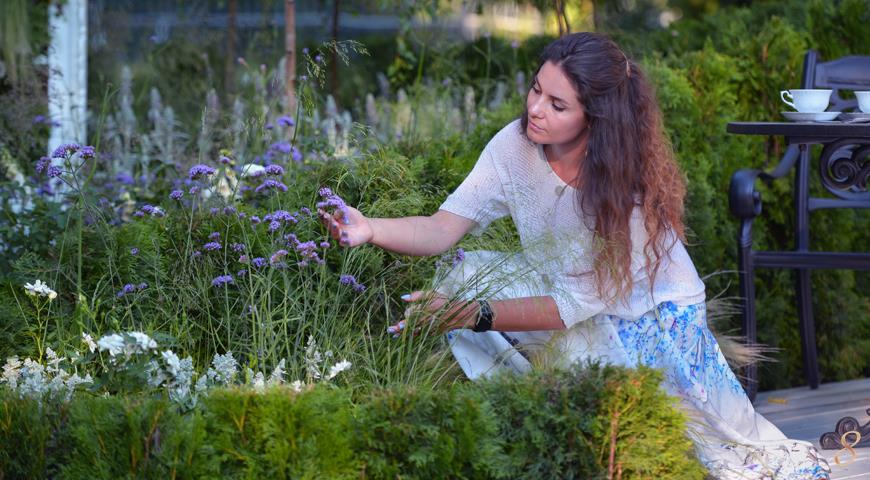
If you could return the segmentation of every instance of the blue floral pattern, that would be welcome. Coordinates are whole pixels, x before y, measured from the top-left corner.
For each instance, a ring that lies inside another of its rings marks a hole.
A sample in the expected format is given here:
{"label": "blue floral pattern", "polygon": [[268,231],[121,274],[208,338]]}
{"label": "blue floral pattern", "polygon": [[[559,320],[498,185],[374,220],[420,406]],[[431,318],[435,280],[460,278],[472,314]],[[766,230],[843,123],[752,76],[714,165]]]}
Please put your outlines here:
{"label": "blue floral pattern", "polygon": [[743,388],[727,363],[706,323],[706,308],[704,303],[682,306],[669,302],[664,302],[637,320],[609,317],[616,324],[619,337],[630,360],[635,360],[635,367],[639,364],[663,369],[667,378],[680,392],[702,402],[706,402],[709,392],[724,388],[738,395],[744,394]]}

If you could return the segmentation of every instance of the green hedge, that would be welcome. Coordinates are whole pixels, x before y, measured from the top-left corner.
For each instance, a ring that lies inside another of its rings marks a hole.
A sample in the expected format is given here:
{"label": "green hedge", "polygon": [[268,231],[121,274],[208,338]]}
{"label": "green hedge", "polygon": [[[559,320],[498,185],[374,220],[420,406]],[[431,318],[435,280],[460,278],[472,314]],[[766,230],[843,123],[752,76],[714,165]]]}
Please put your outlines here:
{"label": "green hedge", "polygon": [[213,391],[192,411],[182,414],[166,398],[76,395],[68,405],[17,398],[6,389],[0,395],[0,465],[0,478],[369,478],[373,479],[604,478],[610,466],[611,438],[617,439],[612,468],[622,470],[622,478],[703,478],[706,469],[695,459],[691,442],[683,435],[686,418],[674,408],[674,400],[660,390],[661,372],[651,369],[631,370],[593,363],[570,370],[499,378],[434,390],[403,386],[352,395],[348,389],[318,387],[298,393],[281,386],[259,392],[235,389]]}

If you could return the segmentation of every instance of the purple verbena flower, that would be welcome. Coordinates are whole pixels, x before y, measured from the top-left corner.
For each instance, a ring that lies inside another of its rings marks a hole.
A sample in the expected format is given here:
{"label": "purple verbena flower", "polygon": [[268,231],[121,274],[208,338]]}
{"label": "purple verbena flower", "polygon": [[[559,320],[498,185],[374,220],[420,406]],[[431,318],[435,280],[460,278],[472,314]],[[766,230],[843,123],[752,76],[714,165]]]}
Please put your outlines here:
{"label": "purple verbena flower", "polygon": [[269,225],[268,230],[271,233],[275,232],[281,228],[281,224],[280,222],[276,220],[272,220]]}
{"label": "purple verbena flower", "polygon": [[203,247],[206,251],[213,251],[220,250],[222,245],[218,242],[208,242],[210,243],[206,243]]}
{"label": "purple verbena flower", "polygon": [[283,249],[281,249],[277,251],[270,257],[270,264],[275,264],[279,262],[285,257],[288,255],[288,251]]}
{"label": "purple verbena flower", "polygon": [[148,284],[144,282],[142,282],[137,286],[138,290],[143,290],[148,288]]}
{"label": "purple verbena flower", "polygon": [[203,164],[199,164],[190,168],[189,173],[189,177],[191,180],[195,180],[204,176],[208,177],[215,174],[217,170],[213,168]]}
{"label": "purple verbena flower", "polygon": [[352,286],[353,290],[358,293],[365,291],[366,287],[362,284],[358,282],[353,275],[345,274],[341,274],[339,280],[339,282],[344,285],[348,285]]}
{"label": "purple verbena flower", "polygon": [[270,145],[269,150],[275,152],[275,151],[279,152],[283,154],[288,154],[292,153],[293,146],[289,143],[284,141],[279,141],[281,142],[276,142]]}
{"label": "purple verbena flower", "polygon": [[295,125],[295,122],[292,117],[288,116],[289,115],[280,116],[277,120],[278,125],[285,127],[291,127]]}
{"label": "purple verbena flower", "polygon": [[268,175],[276,176],[280,176],[284,174],[284,168],[279,165],[275,164],[271,164],[265,167],[265,173]]}
{"label": "purple verbena flower", "polygon": [[212,286],[219,287],[234,283],[233,277],[230,275],[220,275],[222,276],[215,277],[212,281]]}
{"label": "purple verbena flower", "polygon": [[261,223],[261,219],[257,216],[256,215],[252,216],[250,220],[252,224],[252,225],[256,225],[260,223]]}
{"label": "purple verbena flower", "polygon": [[229,157],[225,156],[221,155],[223,156],[220,156],[219,161],[221,164],[228,165],[232,163],[232,161]]}
{"label": "purple verbena flower", "polygon": [[294,146],[295,147],[292,147],[291,157],[296,163],[301,162],[303,157],[301,151]]}
{"label": "purple verbena flower", "polygon": [[311,210],[307,207],[304,206],[300,208],[300,212],[301,212],[306,215],[311,215]]}
{"label": "purple verbena flower", "polygon": [[134,247],[130,249],[130,254],[134,256],[138,255],[139,251],[139,249],[135,247]]}
{"label": "purple verbena flower", "polygon": [[452,265],[455,266],[465,260],[465,253],[464,249],[460,248],[458,248],[456,252],[452,261]]}
{"label": "purple verbena flower", "polygon": [[238,262],[245,264],[250,262],[248,255],[244,255],[244,254],[239,256]]}
{"label": "purple verbena flower", "polygon": [[86,159],[90,159],[94,158],[95,154],[95,150],[93,146],[83,146],[80,151],[79,153],[81,158]]}
{"label": "purple verbena flower", "polygon": [[52,154],[52,158],[65,158],[69,155],[73,155],[81,149],[80,145],[76,143],[71,143],[67,144],[63,144],[58,147],[54,150]]}
{"label": "purple verbena flower", "polygon": [[220,210],[216,207],[211,207],[210,210],[210,215],[213,216],[217,215],[219,211]]}
{"label": "purple verbena flower", "polygon": [[63,170],[59,167],[54,165],[50,165],[47,170],[47,174],[49,178],[54,178],[59,177],[63,174]]}
{"label": "purple verbena flower", "polygon": [[236,276],[240,278],[245,276],[247,274],[247,270],[246,269],[242,269],[237,272]]}
{"label": "purple verbena flower", "polygon": [[136,290],[136,286],[132,284],[125,284],[122,288],[122,289],[117,292],[116,295],[117,298],[120,298],[128,294],[133,294]]}
{"label": "purple verbena flower", "polygon": [[51,158],[46,156],[42,156],[37,162],[35,168],[36,172],[40,174],[44,173],[47,170],[51,163]]}
{"label": "purple verbena flower", "polygon": [[326,187],[322,187],[319,191],[320,196],[325,200],[317,203],[316,206],[318,209],[331,207],[341,211],[346,223],[347,217],[348,210],[345,201],[340,197],[332,192],[330,188]]}
{"label": "purple verbena flower", "polygon": [[155,209],[155,207],[149,204],[146,204],[141,207],[141,210],[145,213],[150,215],[154,213]]}
{"label": "purple verbena flower", "polygon": [[232,206],[225,206],[223,209],[223,214],[226,215],[231,215],[236,213],[236,208]]}
{"label": "purple verbena flower", "polygon": [[189,190],[188,194],[189,193],[191,195],[195,195],[198,193],[199,189],[199,187],[197,186],[192,186]]}
{"label": "purple verbena flower", "polygon": [[121,172],[116,175],[115,180],[125,185],[132,185],[136,184],[134,179],[131,175],[127,173]]}
{"label": "purple verbena flower", "polygon": [[169,197],[173,200],[177,200],[176,201],[180,200],[183,196],[184,192],[181,190],[174,190],[170,193]]}
{"label": "purple verbena flower", "polygon": [[231,249],[235,252],[241,252],[245,250],[245,245],[242,243],[234,243],[231,245]]}
{"label": "purple verbena flower", "polygon": [[266,259],[262,257],[255,257],[255,258],[251,260],[251,264],[256,268],[261,268],[265,266],[266,264]]}
{"label": "purple verbena flower", "polygon": [[139,210],[138,210],[133,213],[133,215],[134,217],[139,218],[144,217],[145,213],[143,211]]}
{"label": "purple verbena flower", "polygon": [[270,130],[274,129],[274,125],[271,123],[266,123],[264,127],[266,130]]}
{"label": "purple verbena flower", "polygon": [[280,182],[272,179],[267,179],[260,185],[255,189],[255,193],[261,193],[268,190],[279,190],[283,192],[288,191],[287,186]]}
{"label": "purple verbena flower", "polygon": [[213,232],[208,235],[208,239],[211,240],[218,240],[220,237],[221,236],[219,232]]}
{"label": "purple verbena flower", "polygon": [[330,247],[330,243],[327,241],[323,241],[320,243],[320,247],[325,249]]}

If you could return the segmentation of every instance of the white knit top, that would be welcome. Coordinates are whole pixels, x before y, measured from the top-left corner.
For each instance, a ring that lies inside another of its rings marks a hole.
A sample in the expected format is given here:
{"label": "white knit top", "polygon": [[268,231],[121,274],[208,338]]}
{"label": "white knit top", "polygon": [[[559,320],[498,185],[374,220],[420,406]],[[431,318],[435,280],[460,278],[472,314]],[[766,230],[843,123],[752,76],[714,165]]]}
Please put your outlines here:
{"label": "white knit top", "polygon": [[456,190],[447,197],[440,209],[474,220],[477,224],[470,232],[478,237],[493,220],[510,215],[520,236],[524,257],[541,283],[543,291],[549,293],[556,303],[566,328],[598,314],[608,314],[628,319],[637,319],[661,302],[670,301],[683,306],[705,301],[705,288],[684,246],[673,233],[669,236],[670,258],[663,258],[651,294],[644,264],[643,246],[648,238],[639,206],[634,208],[631,221],[633,289],[626,298],[607,305],[598,297],[592,274],[594,260],[592,246],[594,221],[582,219],[575,201],[576,191],[555,174],[546,159],[542,145],[533,143],[522,134],[519,120],[515,120],[498,132],[485,147],[473,169]]}

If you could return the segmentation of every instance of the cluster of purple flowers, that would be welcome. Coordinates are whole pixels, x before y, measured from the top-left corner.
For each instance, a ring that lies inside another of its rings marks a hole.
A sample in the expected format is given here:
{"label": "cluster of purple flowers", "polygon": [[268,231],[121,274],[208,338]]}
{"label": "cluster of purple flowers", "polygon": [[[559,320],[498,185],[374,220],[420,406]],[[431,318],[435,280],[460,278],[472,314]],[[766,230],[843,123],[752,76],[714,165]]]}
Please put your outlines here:
{"label": "cluster of purple flowers", "polygon": [[135,247],[133,247],[130,249],[130,253],[133,257],[134,256],[138,255],[139,251],[139,249]]}
{"label": "cluster of purple flowers", "polygon": [[288,190],[287,186],[281,182],[273,179],[266,179],[262,184],[255,188],[255,192],[259,194],[265,191],[269,191],[274,190],[284,192]]}
{"label": "cluster of purple flowers", "polygon": [[[189,176],[190,180],[195,180],[200,178],[204,176],[210,176],[216,174],[217,170],[213,168],[203,164],[199,164],[190,168],[189,172]],[[191,192],[192,195],[195,192]]]}
{"label": "cluster of purple flowers", "polygon": [[265,174],[273,176],[282,176],[284,173],[284,169],[280,165],[274,164],[270,164],[265,167]]}
{"label": "cluster of purple flowers", "polygon": [[458,247],[452,261],[452,265],[455,266],[464,261],[465,257],[465,253],[464,249]]}
{"label": "cluster of purple flowers", "polygon": [[285,127],[291,127],[295,125],[295,122],[292,117],[286,115],[279,117],[277,120],[278,125]]}
{"label": "cluster of purple flowers", "polygon": [[53,165],[51,163],[52,159],[46,156],[42,156],[37,162],[35,168],[36,172],[40,174],[46,173],[49,178],[54,178],[58,177],[62,175],[63,171],[59,166]]}
{"label": "cluster of purple flowers", "polygon": [[221,245],[219,242],[213,241],[205,244],[203,247],[206,251],[216,251],[221,249]]}
{"label": "cluster of purple flowers", "polygon": [[344,285],[351,285],[354,291],[359,293],[365,291],[366,287],[362,284],[357,281],[353,275],[346,274],[342,274],[339,279],[340,283]]}
{"label": "cluster of purple flowers", "polygon": [[333,207],[342,213],[345,221],[347,221],[348,208],[344,200],[333,192],[329,187],[323,187],[319,190],[319,194],[324,200],[316,204],[317,209]]}
{"label": "cluster of purple flowers", "polygon": [[[285,235],[285,239],[287,246],[293,248],[303,259],[296,263],[299,266],[307,266],[312,261],[322,265],[326,261],[322,259],[317,252],[318,244],[313,241],[300,242],[295,234],[291,234]],[[329,246],[328,242],[322,242],[320,245],[322,249]],[[323,245],[325,243],[325,247]]]}
{"label": "cluster of purple flowers", "polygon": [[161,217],[165,216],[165,212],[159,207],[154,206],[149,204],[144,205],[138,210],[133,213],[134,217],[141,218],[146,214],[157,217]]}
{"label": "cluster of purple flowers", "polygon": [[185,193],[181,190],[177,190],[177,189],[171,192],[169,196],[172,200],[180,201],[184,194]]}
{"label": "cluster of purple flowers", "polygon": [[144,289],[148,288],[148,284],[143,282],[137,285],[131,284],[127,284],[122,287],[122,289],[117,292],[116,295],[117,298],[121,298],[128,294],[132,294],[138,291],[144,290]]}
{"label": "cluster of purple flowers", "polygon": [[226,275],[222,275],[214,278],[211,283],[215,287],[219,287],[230,284],[234,284],[234,280],[232,276],[228,274]]}
{"label": "cluster of purple flowers", "polygon": [[208,239],[211,240],[219,240],[220,238],[220,233],[218,232],[213,232],[208,235]]}
{"label": "cluster of purple flowers", "polygon": [[262,157],[266,160],[271,160],[276,157],[280,157],[289,154],[295,163],[301,162],[302,158],[301,152],[294,146],[288,142],[283,141],[272,143]]}
{"label": "cluster of purple flowers", "polygon": [[231,245],[231,249],[235,252],[240,252],[244,251],[246,247],[245,244],[241,243],[234,243],[232,244]]}
{"label": "cluster of purple flowers", "polygon": [[57,147],[53,152],[51,156],[53,158],[57,158],[61,159],[66,158],[73,155],[78,152],[81,148],[80,144],[74,143],[70,143],[66,144],[63,144]]}

